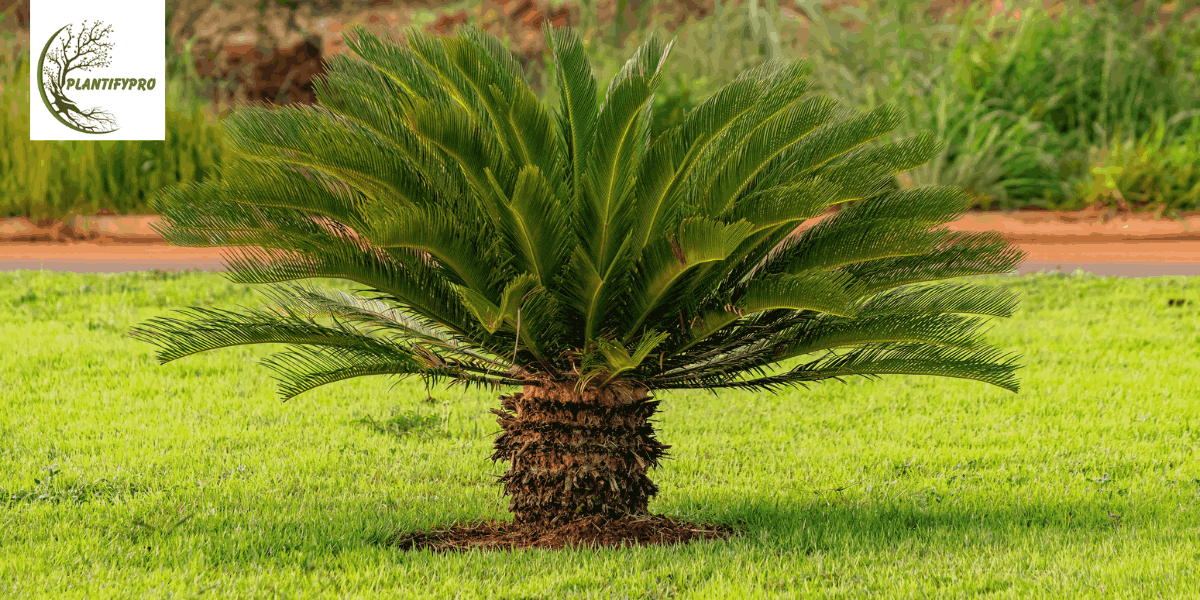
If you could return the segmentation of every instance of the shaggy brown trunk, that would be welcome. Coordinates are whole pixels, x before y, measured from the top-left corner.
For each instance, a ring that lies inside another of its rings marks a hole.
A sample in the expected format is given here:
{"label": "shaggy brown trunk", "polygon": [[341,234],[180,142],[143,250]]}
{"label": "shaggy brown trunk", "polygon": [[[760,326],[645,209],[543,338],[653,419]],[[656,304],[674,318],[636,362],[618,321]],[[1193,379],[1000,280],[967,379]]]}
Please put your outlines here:
{"label": "shaggy brown trunk", "polygon": [[645,388],[609,388],[576,392],[573,382],[548,382],[543,387],[526,386],[523,392],[501,397],[503,410],[493,410],[503,431],[495,442],[492,460],[509,461],[510,469],[500,480],[515,522],[525,527],[539,528],[600,515],[611,518],[648,514],[648,501],[659,489],[647,476],[647,470],[657,467],[668,446],[659,443],[649,419],[656,412],[658,401],[653,399]]}

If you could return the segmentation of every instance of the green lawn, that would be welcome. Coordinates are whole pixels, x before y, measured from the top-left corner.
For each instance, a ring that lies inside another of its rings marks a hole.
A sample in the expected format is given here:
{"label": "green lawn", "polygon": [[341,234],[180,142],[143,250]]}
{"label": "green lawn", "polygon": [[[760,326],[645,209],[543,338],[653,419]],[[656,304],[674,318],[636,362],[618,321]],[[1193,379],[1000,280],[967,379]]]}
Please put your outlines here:
{"label": "green lawn", "polygon": [[[996,321],[988,339],[1025,355],[1019,395],[969,381],[918,376],[832,382],[777,395],[736,392],[667,394],[659,430],[673,457],[655,475],[662,487],[652,511],[739,526],[742,534],[727,542],[618,550],[479,552],[451,555],[399,552],[380,543],[394,531],[506,516],[494,479],[505,466],[488,463],[496,393],[480,389],[434,389],[431,404],[420,381],[358,380],[335,384],[280,404],[269,371],[253,363],[271,349],[241,346],[156,366],[152,347],[124,337],[131,324],[187,305],[256,306],[260,295],[211,273],[88,275],[28,272],[1,272],[0,427],[0,597],[11,598],[410,598],[907,597],[982,595],[993,597],[1196,597],[1200,592],[1200,322],[1195,282],[1184,277],[1129,279],[1055,275],[982,278],[1020,291],[1024,299],[1016,318]],[[1188,305],[1167,307],[1171,298],[1187,298]]]}

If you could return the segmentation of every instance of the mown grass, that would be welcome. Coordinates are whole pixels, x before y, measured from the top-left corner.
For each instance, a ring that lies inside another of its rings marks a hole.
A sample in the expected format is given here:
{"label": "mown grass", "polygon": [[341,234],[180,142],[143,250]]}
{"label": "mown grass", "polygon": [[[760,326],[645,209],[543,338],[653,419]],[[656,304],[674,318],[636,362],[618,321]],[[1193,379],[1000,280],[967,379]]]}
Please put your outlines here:
{"label": "mown grass", "polygon": [[665,394],[659,429],[673,456],[654,476],[663,488],[651,510],[739,527],[741,534],[727,542],[617,550],[474,552],[447,556],[399,551],[381,544],[393,532],[506,516],[494,482],[505,466],[488,463],[496,393],[477,389],[427,389],[418,381],[350,380],[279,403],[268,371],[253,364],[272,349],[241,346],[157,366],[150,347],[124,337],[133,324],[182,306],[257,306],[259,295],[210,273],[87,275],[24,271],[0,273],[3,349],[0,356],[0,489],[0,595],[13,598],[304,597],[485,598],[846,597],[1195,597],[1200,587],[1200,455],[1200,395],[1196,394],[1200,331],[1194,278],[1172,277],[1133,279],[1056,275],[981,278],[1023,294],[1018,316],[996,322],[988,338],[999,347],[1023,353],[1022,390],[1016,395],[969,381],[902,376],[824,384],[778,395],[734,392]]}

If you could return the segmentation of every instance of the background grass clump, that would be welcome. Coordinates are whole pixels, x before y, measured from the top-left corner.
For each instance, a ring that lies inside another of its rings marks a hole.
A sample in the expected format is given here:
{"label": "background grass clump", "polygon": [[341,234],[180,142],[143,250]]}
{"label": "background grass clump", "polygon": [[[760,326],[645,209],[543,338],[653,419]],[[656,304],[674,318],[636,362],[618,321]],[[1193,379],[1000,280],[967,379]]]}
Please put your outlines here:
{"label": "background grass clump", "polygon": [[[664,393],[659,429],[672,457],[653,476],[663,489],[650,506],[654,512],[737,526],[743,533],[727,542],[617,550],[481,552],[447,555],[401,552],[384,543],[395,532],[507,516],[494,480],[505,468],[490,462],[497,391],[424,386],[420,380],[356,379],[327,386],[281,404],[269,371],[254,364],[273,349],[241,346],[157,366],[153,348],[125,337],[130,326],[171,309],[196,305],[228,308],[259,305],[257,293],[211,273],[70,274],[22,271],[0,273],[0,337],[27,340],[0,353],[0,441],[0,596],[15,598],[188,597],[470,598],[513,597],[595,598],[782,597],[1187,597],[1200,588],[1195,541],[1200,532],[1200,414],[1195,365],[1200,358],[1200,300],[1192,277],[1116,278],[1082,275],[991,276],[978,280],[1020,292],[1023,305],[1013,318],[996,320],[988,341],[1024,355],[1019,395],[961,379],[895,376],[776,393]],[[354,285],[321,281],[349,291]]]}
{"label": "background grass clump", "polygon": [[[1192,165],[1200,164],[1200,14],[1183,2],[1146,1],[1139,12],[1132,2],[1113,0],[1092,3],[1009,0],[999,13],[992,2],[971,2],[961,11],[932,15],[928,2],[905,0],[860,1],[826,11],[818,1],[797,0],[793,3],[768,2],[760,11],[748,10],[754,3],[719,3],[710,19],[690,22],[673,55],[680,72],[690,75],[669,80],[658,106],[676,110],[663,116],[660,128],[680,120],[684,113],[741,70],[774,56],[811,59],[824,90],[845,103],[865,110],[893,100],[910,116],[892,137],[906,137],[920,131],[936,131],[948,146],[936,160],[899,178],[903,185],[960,185],[973,193],[982,209],[1046,208],[1071,211],[1100,202],[1116,206],[1125,200],[1132,210],[1200,211],[1200,176]],[[804,35],[796,13],[803,11],[813,22]],[[594,48],[604,48],[606,36],[593,36]],[[614,73],[619,64],[613,59],[605,68]],[[841,26],[858,22],[857,31]]]}
{"label": "background grass clump", "polygon": [[[1071,211],[1100,203],[1117,209],[1156,211],[1169,216],[1200,210],[1200,34],[1200,11],[1184,0],[1061,2],[1057,0],[1008,0],[1002,11],[990,0],[960,3],[962,10],[932,12],[928,0],[860,0],[832,3],[828,11],[819,0],[713,0],[701,13],[676,0],[617,1],[622,18],[602,18],[597,0],[546,0],[545,6],[573,5],[600,80],[607,82],[651,31],[677,40],[667,78],[656,99],[655,133],[681,121],[686,113],[741,71],[771,58],[811,58],[822,89],[847,105],[868,109],[892,100],[909,116],[892,137],[908,137],[920,131],[936,131],[947,147],[933,162],[897,177],[897,186],[958,185],[969,190],[981,210],[1041,208]],[[221,161],[221,135],[216,113],[197,92],[201,87],[187,55],[170,56],[167,142],[28,142],[28,51],[0,41],[0,216],[28,215],[36,219],[93,213],[101,208],[121,213],[147,213],[149,197],[164,185],[215,176]],[[467,7],[482,24],[482,5],[436,2],[419,10],[415,23],[428,23],[437,10],[455,11]],[[536,89],[553,92],[553,75],[537,60],[530,68]]]}

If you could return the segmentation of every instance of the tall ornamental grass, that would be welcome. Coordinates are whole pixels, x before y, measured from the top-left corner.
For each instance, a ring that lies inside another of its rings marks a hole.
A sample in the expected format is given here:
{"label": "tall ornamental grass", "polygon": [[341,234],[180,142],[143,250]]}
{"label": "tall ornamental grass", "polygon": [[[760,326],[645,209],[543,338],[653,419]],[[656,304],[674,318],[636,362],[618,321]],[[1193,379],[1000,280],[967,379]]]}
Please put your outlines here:
{"label": "tall ornamental grass", "polygon": [[[1191,193],[1195,164],[1200,163],[1194,130],[1200,115],[1200,18],[1183,19],[1186,3],[1148,0],[1141,14],[1171,13],[1165,23],[1130,17],[1134,8],[1126,1],[1100,0],[1093,6],[1070,1],[1048,10],[1041,1],[1008,1],[1004,11],[993,11],[993,2],[980,2],[936,18],[928,12],[928,1],[878,0],[826,11],[818,0],[794,1],[810,21],[807,44],[799,45],[797,12],[772,0],[716,1],[713,14],[671,33],[680,37],[676,50],[680,62],[689,61],[687,75],[668,81],[658,101],[657,131],[679,121],[696,102],[740,70],[774,56],[812,58],[825,91],[845,103],[867,111],[891,99],[905,110],[908,121],[895,132],[897,139],[924,130],[936,130],[947,145],[938,159],[898,178],[900,186],[959,185],[971,191],[981,209],[1049,208],[1074,209],[1123,197],[1132,207],[1200,211],[1200,201]],[[1115,189],[1096,188],[1097,177],[1102,181],[1131,155],[1125,147],[1140,140],[1152,145],[1142,152],[1136,178],[1127,170],[1113,180]],[[612,70],[623,50],[612,46],[614,25],[593,28],[592,47],[607,46]],[[659,27],[650,8],[641,30]],[[645,35],[626,25],[626,41]],[[841,26],[851,18],[863,24],[855,31]],[[597,23],[594,13],[589,18],[585,2],[583,23]]]}

